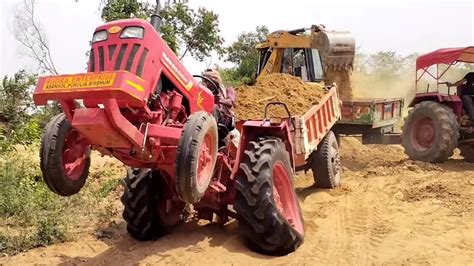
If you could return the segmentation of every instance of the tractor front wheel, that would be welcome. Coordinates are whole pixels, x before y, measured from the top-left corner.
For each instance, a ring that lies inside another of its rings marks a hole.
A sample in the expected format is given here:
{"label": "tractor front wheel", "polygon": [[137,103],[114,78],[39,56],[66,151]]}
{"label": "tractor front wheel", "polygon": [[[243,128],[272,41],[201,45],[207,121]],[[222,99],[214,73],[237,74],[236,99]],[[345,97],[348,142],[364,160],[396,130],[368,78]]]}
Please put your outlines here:
{"label": "tractor front wheel", "polygon": [[321,188],[325,188],[329,189],[334,188],[340,185],[340,182],[342,171],[341,161],[338,142],[335,134],[330,130],[319,145],[317,150],[313,152],[311,159],[311,166],[316,187]]}
{"label": "tractor front wheel", "polygon": [[411,110],[404,124],[403,129],[402,145],[405,149],[405,153],[408,155],[410,159],[415,160],[433,163],[438,162],[445,162],[449,157],[453,155],[454,150],[457,146],[459,135],[459,126],[455,115],[452,110],[448,107],[432,101],[426,101],[418,104]]}
{"label": "tractor front wheel", "polygon": [[239,225],[245,238],[248,242],[250,248],[258,252],[270,255],[285,255],[296,250],[303,243],[304,233],[304,226],[299,203],[292,182],[293,172],[291,167],[289,154],[286,150],[285,145],[280,139],[268,138],[254,142],[250,142],[248,147],[243,156],[236,182],[236,194],[235,209],[239,217]]}
{"label": "tractor front wheel", "polygon": [[40,165],[44,180],[51,191],[61,196],[70,196],[78,193],[84,186],[89,173],[90,161],[90,146],[84,138],[74,129],[66,118],[64,114],[59,114],[51,119],[51,120],[45,127],[41,141],[40,156]]}
{"label": "tractor front wheel", "polygon": [[193,204],[198,203],[205,193],[211,181],[214,171],[217,158],[218,144],[218,133],[217,124],[214,117],[210,114],[205,112],[198,112],[191,115],[186,123],[181,136],[177,152],[175,168],[177,181],[176,187],[181,199],[188,203]]}
{"label": "tractor front wheel", "polygon": [[124,180],[124,192],[120,200],[124,206],[123,217],[127,224],[127,232],[134,238],[140,241],[145,241],[154,240],[165,235],[174,226],[184,221],[186,217],[185,210],[185,203],[173,201],[164,197],[165,193],[159,190],[166,187],[160,174],[149,169],[138,169],[134,170],[129,168],[127,171],[127,175]]}

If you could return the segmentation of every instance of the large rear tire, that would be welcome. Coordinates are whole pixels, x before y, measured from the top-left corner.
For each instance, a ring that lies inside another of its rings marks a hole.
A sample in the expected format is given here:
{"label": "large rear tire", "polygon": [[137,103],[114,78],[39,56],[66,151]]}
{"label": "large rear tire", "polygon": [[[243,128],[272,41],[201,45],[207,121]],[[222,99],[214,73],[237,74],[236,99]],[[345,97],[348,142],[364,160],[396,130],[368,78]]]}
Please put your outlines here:
{"label": "large rear tire", "polygon": [[176,164],[177,190],[181,198],[186,202],[192,204],[198,203],[204,195],[210,183],[214,170],[217,158],[218,144],[218,136],[217,123],[212,115],[205,112],[197,112],[190,116],[183,130],[179,143],[176,160]]}
{"label": "large rear tire", "polygon": [[185,219],[184,203],[178,205],[174,204],[174,208],[166,212],[166,205],[170,206],[170,204],[165,204],[166,200],[163,196],[164,193],[159,190],[165,187],[158,172],[153,172],[149,169],[143,169],[135,170],[128,168],[127,175],[124,180],[124,192],[120,200],[124,206],[123,217],[127,224],[127,231],[132,237],[140,241],[145,241],[154,240],[165,235],[171,228]]}
{"label": "large rear tire", "polygon": [[413,160],[435,163],[445,162],[449,157],[453,155],[454,150],[457,146],[459,135],[459,126],[455,115],[451,109],[436,102],[426,101],[418,104],[411,110],[404,124],[403,129],[402,145],[405,149],[405,153]]}
{"label": "large rear tire", "polygon": [[342,173],[341,160],[339,151],[339,147],[337,139],[335,135],[332,131],[329,131],[320,144],[317,150],[313,152],[311,160],[311,166],[316,187],[321,188],[331,189],[336,187],[340,185],[340,182]]}
{"label": "large rear tire", "polygon": [[90,145],[87,144],[85,139],[80,136],[79,132],[72,128],[70,123],[66,118],[64,114],[59,114],[52,118],[45,128],[41,139],[40,158],[40,166],[43,176],[45,182],[51,191],[61,196],[70,196],[78,193],[83,187],[89,174],[90,160]]}
{"label": "large rear tire", "polygon": [[281,140],[272,138],[249,143],[247,149],[244,153],[236,182],[236,197],[235,208],[239,218],[239,226],[242,230],[243,235],[252,250],[269,255],[285,255],[296,250],[303,243],[304,233],[304,226],[299,203],[292,184],[293,171],[291,167],[289,154],[286,150],[285,145]]}

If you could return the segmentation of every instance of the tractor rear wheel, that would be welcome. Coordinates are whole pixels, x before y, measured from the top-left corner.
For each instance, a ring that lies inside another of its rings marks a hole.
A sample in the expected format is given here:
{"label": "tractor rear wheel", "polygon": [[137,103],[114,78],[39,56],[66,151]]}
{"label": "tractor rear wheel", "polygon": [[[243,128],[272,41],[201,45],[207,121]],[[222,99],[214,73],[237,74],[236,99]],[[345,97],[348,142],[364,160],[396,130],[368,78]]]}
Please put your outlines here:
{"label": "tractor rear wheel", "polygon": [[459,148],[461,152],[461,156],[463,156],[465,160],[465,161],[470,162],[474,162],[474,145],[460,145]]}
{"label": "tractor rear wheel", "polygon": [[298,200],[292,182],[293,173],[290,162],[290,157],[281,139],[268,138],[251,142],[244,153],[236,182],[236,196],[235,209],[239,217],[239,225],[245,238],[248,242],[250,248],[258,252],[270,255],[285,255],[296,250],[303,243],[304,233],[304,225]]}
{"label": "tractor rear wheel", "polygon": [[154,240],[165,235],[172,227],[185,220],[185,204],[181,202],[174,202],[165,198],[164,192],[159,190],[166,187],[160,174],[149,169],[129,169],[127,171],[127,175],[124,180],[124,192],[120,200],[124,206],[123,217],[127,224],[127,232],[134,238],[140,241],[145,241]]}
{"label": "tractor rear wheel", "polygon": [[90,146],[85,139],[80,136],[79,132],[72,128],[70,123],[66,118],[64,114],[59,114],[51,119],[45,128],[41,139],[40,158],[40,166],[43,176],[45,182],[51,191],[61,196],[70,196],[78,193],[84,185],[89,174],[90,160]]}
{"label": "tractor rear wheel", "polygon": [[342,172],[341,161],[338,142],[335,134],[330,130],[319,145],[317,150],[313,152],[311,159],[311,166],[316,187],[320,188],[324,188],[331,189],[336,187],[340,185],[340,181]]}
{"label": "tractor rear wheel", "polygon": [[438,162],[445,162],[449,157],[453,155],[454,150],[457,146],[459,135],[459,126],[455,115],[451,109],[436,102],[426,101],[418,104],[411,110],[404,124],[403,129],[402,145],[405,149],[405,153],[408,155],[410,159],[415,160],[433,163]]}
{"label": "tractor rear wheel", "polygon": [[176,160],[176,166],[177,190],[181,198],[186,202],[192,204],[198,203],[205,193],[210,183],[214,170],[217,158],[218,146],[218,132],[216,120],[211,114],[204,112],[197,112],[190,116],[183,130],[179,143]]}

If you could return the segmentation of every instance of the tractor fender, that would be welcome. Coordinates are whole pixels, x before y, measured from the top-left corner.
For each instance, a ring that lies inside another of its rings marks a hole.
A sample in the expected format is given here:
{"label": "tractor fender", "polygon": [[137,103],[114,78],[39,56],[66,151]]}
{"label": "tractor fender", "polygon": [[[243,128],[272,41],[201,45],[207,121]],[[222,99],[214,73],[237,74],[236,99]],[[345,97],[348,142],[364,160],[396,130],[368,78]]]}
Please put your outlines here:
{"label": "tractor fender", "polygon": [[432,92],[428,93],[420,93],[416,94],[414,98],[410,103],[408,107],[413,107],[417,104],[422,102],[429,101],[437,102],[446,106],[452,109],[456,116],[458,117],[462,116],[462,103],[461,98],[457,95],[446,95],[439,93],[435,92]]}
{"label": "tractor fender", "polygon": [[260,138],[264,138],[273,137],[281,139],[285,144],[286,148],[290,155],[290,161],[293,172],[295,169],[295,163],[293,149],[293,145],[291,137],[290,128],[286,120],[278,124],[273,124],[268,121],[247,121],[243,122],[241,121],[236,123],[236,127],[240,132],[240,141],[236,156],[236,160],[233,169],[232,175],[232,179],[233,179],[239,168],[241,158],[243,158],[243,154],[247,147],[249,142],[258,140]]}

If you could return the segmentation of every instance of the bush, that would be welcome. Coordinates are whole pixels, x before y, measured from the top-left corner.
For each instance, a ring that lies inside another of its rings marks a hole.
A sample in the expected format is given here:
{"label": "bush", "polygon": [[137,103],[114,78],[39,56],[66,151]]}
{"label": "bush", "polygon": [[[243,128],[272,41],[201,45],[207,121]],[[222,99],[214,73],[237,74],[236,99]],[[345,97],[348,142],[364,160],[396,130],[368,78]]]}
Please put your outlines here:
{"label": "bush", "polygon": [[38,225],[35,230],[27,232],[23,232],[19,235],[12,235],[0,234],[0,252],[10,254],[14,254],[34,248],[49,245],[54,243],[63,242],[66,240],[65,228],[63,224],[59,221],[51,218],[46,218],[48,219],[40,221]]}
{"label": "bush", "polygon": [[107,180],[102,184],[98,190],[96,195],[101,198],[105,198],[121,184],[121,179],[110,179],[108,180]]}

